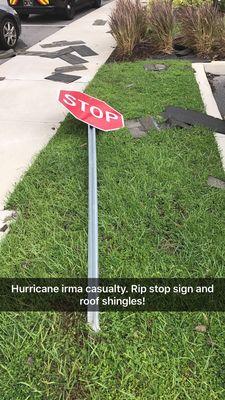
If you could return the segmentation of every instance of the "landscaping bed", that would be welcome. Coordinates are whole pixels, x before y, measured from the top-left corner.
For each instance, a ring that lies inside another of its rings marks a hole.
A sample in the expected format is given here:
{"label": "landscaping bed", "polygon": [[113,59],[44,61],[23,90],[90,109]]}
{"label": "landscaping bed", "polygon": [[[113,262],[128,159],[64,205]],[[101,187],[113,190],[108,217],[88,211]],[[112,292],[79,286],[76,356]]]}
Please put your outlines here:
{"label": "landscaping bed", "polygon": [[110,31],[115,39],[117,46],[110,59],[114,61],[134,60],[146,58],[160,58],[164,56],[166,59],[171,58],[182,57],[193,60],[219,60],[224,59],[225,55],[224,48],[225,40],[224,42],[225,20],[222,1],[219,8],[219,2],[208,0],[149,0],[145,6],[139,0],[117,0],[116,5],[111,14],[109,19]]}
{"label": "landscaping bed", "polygon": [[154,60],[176,60],[191,61],[192,63],[197,62],[209,62],[212,60],[209,58],[204,58],[199,56],[184,46],[179,44],[174,44],[174,51],[170,54],[157,53],[153,51],[150,44],[143,44],[136,47],[133,51],[131,55],[122,56],[118,52],[117,48],[113,51],[111,55],[107,61],[107,63],[126,61],[130,61],[147,60],[145,59]]}
{"label": "landscaping bed", "polygon": [[[224,314],[220,313],[101,313],[101,332],[97,335],[87,329],[83,314],[41,313],[0,313],[0,340],[1,399],[6,400],[56,400],[128,400],[221,399],[225,395],[224,366]],[[152,130],[142,139],[133,139],[127,128],[113,133],[99,132],[97,139],[98,167],[100,277],[219,277],[224,275],[224,213],[225,195],[223,190],[211,188],[207,184],[208,175],[224,177],[217,147],[212,132],[199,128]],[[9,199],[7,207],[19,211],[19,218],[2,244],[0,256],[1,276],[32,277],[81,277],[87,275],[87,126],[68,116],[48,146],[41,153]],[[203,111],[203,105],[190,63],[179,61],[164,61],[168,69],[158,72],[144,70],[145,61],[106,64],[88,87],[88,93],[102,99],[124,114],[125,119],[138,118],[150,114],[156,117],[169,105]],[[199,324],[205,327],[202,333]]]}

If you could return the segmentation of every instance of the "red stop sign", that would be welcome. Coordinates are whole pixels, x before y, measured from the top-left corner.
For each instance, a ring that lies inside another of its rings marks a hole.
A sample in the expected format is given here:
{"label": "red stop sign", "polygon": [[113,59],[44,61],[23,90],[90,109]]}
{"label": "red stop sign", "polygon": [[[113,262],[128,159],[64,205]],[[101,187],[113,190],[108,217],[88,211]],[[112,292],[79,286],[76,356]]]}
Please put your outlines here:
{"label": "red stop sign", "polygon": [[124,122],[122,114],[117,111],[110,106],[105,102],[78,91],[72,91],[60,90],[59,100],[69,111],[73,115],[79,120],[100,130],[107,131],[117,130],[124,127]]}

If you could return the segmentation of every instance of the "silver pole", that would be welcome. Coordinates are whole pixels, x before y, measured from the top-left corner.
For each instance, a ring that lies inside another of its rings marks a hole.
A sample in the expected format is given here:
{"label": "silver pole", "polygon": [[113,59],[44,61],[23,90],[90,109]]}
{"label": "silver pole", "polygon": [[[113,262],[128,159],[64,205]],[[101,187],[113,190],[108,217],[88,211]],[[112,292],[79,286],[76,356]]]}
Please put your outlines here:
{"label": "silver pole", "polygon": [[[97,169],[96,146],[96,129],[88,124],[88,280],[91,284],[91,279],[95,278],[96,283],[99,277],[98,264],[98,214],[97,191]],[[92,311],[88,310],[87,315],[87,319],[88,323],[92,328],[96,332],[100,330],[99,323],[99,311]],[[88,298],[96,298],[96,295],[92,295]]]}

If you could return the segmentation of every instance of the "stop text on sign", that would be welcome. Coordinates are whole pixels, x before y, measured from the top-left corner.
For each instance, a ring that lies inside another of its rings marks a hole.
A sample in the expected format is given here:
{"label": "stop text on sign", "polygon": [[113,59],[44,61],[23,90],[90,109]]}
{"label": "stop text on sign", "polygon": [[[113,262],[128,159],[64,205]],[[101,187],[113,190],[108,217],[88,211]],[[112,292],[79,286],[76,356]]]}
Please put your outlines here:
{"label": "stop text on sign", "polygon": [[122,114],[103,101],[95,98],[91,96],[85,94],[81,92],[73,91],[65,91],[61,90],[59,98],[60,103],[64,105],[70,112],[73,115],[78,119],[96,128],[100,129],[104,131],[110,131],[119,129],[124,127],[124,122]]}
{"label": "stop text on sign", "polygon": [[116,120],[118,119],[118,115],[109,111],[104,111],[100,108],[96,106],[92,105],[92,106],[87,102],[83,100],[79,99],[77,99],[73,96],[69,94],[66,94],[64,99],[64,103],[74,107],[78,106],[76,102],[80,103],[80,108],[82,112],[90,112],[90,113],[93,117],[101,119],[105,118],[108,123],[112,120]]}

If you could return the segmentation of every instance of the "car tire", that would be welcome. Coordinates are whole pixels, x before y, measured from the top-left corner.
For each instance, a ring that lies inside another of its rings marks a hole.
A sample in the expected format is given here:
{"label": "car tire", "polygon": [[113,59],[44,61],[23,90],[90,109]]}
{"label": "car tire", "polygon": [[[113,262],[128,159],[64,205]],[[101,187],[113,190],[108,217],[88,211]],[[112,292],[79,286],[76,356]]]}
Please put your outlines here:
{"label": "car tire", "polygon": [[100,0],[95,0],[93,4],[94,8],[100,8],[102,4],[102,1]]}
{"label": "car tire", "polygon": [[75,8],[74,1],[72,0],[68,0],[66,3],[65,8],[57,10],[57,14],[60,15],[58,16],[66,20],[72,20],[74,18],[75,14]]}
{"label": "car tire", "polygon": [[9,18],[5,18],[0,24],[0,44],[3,49],[7,50],[11,49],[15,47],[18,39],[19,34],[18,36],[17,26],[13,19]]}
{"label": "car tire", "polygon": [[29,13],[19,13],[19,16],[22,21],[24,21],[28,20],[29,16]]}

